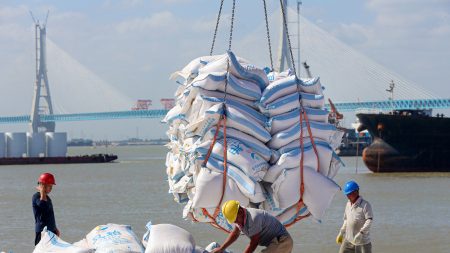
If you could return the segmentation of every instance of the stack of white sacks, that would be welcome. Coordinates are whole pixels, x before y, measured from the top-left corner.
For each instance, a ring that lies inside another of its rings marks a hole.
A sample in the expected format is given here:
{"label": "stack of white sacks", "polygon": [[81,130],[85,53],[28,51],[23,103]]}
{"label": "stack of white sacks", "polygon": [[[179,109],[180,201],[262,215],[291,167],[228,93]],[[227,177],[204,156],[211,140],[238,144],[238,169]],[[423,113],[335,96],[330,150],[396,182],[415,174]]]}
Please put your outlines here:
{"label": "stack of white sacks", "polygon": [[220,246],[215,241],[209,245],[204,249],[196,245],[194,238],[189,232],[181,228],[171,224],[159,224],[153,225],[149,221],[146,226],[147,231],[140,241],[129,225],[110,224],[97,226],[81,241],[71,244],[63,240],[46,228],[41,232],[41,240],[36,246],[33,253],[95,253],[189,253],[207,253]]}
{"label": "stack of white sacks", "polygon": [[[244,206],[264,209],[276,216],[285,224],[290,224],[296,217],[311,214],[317,219],[321,219],[332,198],[339,188],[331,179],[337,172],[340,163],[333,150],[342,137],[335,127],[327,123],[328,112],[323,109],[324,100],[319,79],[300,81],[288,73],[272,73],[268,75],[262,70],[237,57],[231,51],[223,55],[201,57],[192,61],[182,70],[175,73],[172,77],[181,77],[185,80],[176,92],[176,106],[171,109],[164,120],[170,125],[167,133],[170,139],[166,163],[170,191],[178,203],[186,203],[183,216],[196,221],[213,223],[227,230],[232,229],[221,214],[213,216],[223,194],[222,203],[230,199],[238,200]],[[307,207],[297,208],[300,198],[300,132],[302,128],[304,138],[304,175],[305,191],[302,199]],[[320,168],[317,168],[316,156],[312,147],[305,121],[300,128],[299,102],[300,100],[308,116],[314,142],[319,154]],[[223,193],[224,167],[224,139],[226,129],[227,170],[225,186]],[[223,113],[226,117],[226,128],[218,127]],[[205,159],[212,144],[212,151],[206,163]],[[300,99],[297,90],[298,82],[301,88]]]}

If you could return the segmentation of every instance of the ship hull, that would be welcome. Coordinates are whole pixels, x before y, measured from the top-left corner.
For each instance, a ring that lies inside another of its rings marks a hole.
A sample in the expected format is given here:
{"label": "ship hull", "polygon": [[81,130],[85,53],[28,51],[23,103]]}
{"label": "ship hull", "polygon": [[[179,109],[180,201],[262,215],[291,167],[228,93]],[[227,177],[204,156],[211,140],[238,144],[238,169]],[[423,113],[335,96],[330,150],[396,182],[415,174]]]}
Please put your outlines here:
{"label": "ship hull", "polygon": [[98,154],[98,155],[75,156],[59,157],[34,157],[12,158],[14,157],[8,158],[0,158],[0,165],[15,165],[38,164],[63,164],[86,163],[104,163],[113,161],[117,159],[117,155]]}
{"label": "ship hull", "polygon": [[417,115],[413,116],[399,115],[375,114],[356,114],[361,124],[360,130],[367,129],[374,139],[373,143],[363,151],[363,160],[368,168],[374,172],[450,172],[450,119]]}

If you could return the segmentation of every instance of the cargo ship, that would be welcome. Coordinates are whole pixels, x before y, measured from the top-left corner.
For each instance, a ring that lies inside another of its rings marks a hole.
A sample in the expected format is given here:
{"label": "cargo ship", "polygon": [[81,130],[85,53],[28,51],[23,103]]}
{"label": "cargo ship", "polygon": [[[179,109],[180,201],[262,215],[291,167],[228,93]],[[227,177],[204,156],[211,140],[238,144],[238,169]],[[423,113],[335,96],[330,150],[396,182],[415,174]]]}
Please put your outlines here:
{"label": "cargo ship", "polygon": [[15,165],[36,164],[62,164],[85,163],[104,163],[114,161],[119,157],[117,155],[107,154],[95,154],[93,155],[72,156],[50,157],[12,157],[0,158],[0,165]]}
{"label": "cargo ship", "polygon": [[450,172],[450,118],[443,115],[432,116],[432,110],[397,110],[387,114],[365,113],[358,113],[357,116],[361,124],[357,131],[368,130],[373,139],[372,144],[363,150],[363,160],[368,168],[375,173],[392,172]]}
{"label": "cargo ship", "polygon": [[336,152],[340,157],[353,156],[362,156],[363,149],[369,146],[372,140],[370,134],[366,131],[358,133],[355,128],[341,128],[345,132],[342,140],[341,145],[337,148]]}
{"label": "cargo ship", "polygon": [[92,146],[93,146],[94,143],[93,140],[89,139],[75,138],[77,139],[71,139],[67,144],[67,146],[72,147]]}

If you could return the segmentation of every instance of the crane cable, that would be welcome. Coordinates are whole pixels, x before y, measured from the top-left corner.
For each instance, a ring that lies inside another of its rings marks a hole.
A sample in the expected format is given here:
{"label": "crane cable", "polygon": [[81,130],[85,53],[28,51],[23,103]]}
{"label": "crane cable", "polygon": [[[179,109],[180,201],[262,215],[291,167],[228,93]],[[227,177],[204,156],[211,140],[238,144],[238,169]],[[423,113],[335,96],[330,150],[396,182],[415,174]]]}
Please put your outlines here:
{"label": "crane cable", "polygon": [[292,65],[293,71],[295,76],[297,77],[296,69],[293,54],[292,49],[289,32],[288,30],[288,26],[286,18],[285,9],[284,10],[283,0],[280,0],[280,5],[282,13],[283,22],[285,31],[286,31],[286,38],[287,36],[288,45],[290,53],[290,58]]}
{"label": "crane cable", "polygon": [[266,0],[263,0],[264,10],[265,17],[266,29],[268,44],[270,58],[271,70],[272,72],[274,68],[273,65],[273,60],[272,51],[270,35],[268,19],[267,9],[266,4]]}
{"label": "crane cable", "polygon": [[212,56],[214,48],[216,38],[219,24],[220,22],[221,14],[223,6],[223,4],[224,0],[221,0],[221,2],[217,18],[216,23],[216,24],[213,37],[212,43],[210,51],[210,56]]}
{"label": "crane cable", "polygon": [[[221,17],[223,6],[224,0],[221,0],[221,1],[215,27],[214,31],[213,38],[210,51],[210,56],[214,55],[213,54],[215,43],[217,36],[218,29]],[[228,46],[228,50],[231,50],[232,41],[232,37],[233,33],[234,23],[236,0],[233,0],[232,8],[232,12],[230,28],[229,41]]]}

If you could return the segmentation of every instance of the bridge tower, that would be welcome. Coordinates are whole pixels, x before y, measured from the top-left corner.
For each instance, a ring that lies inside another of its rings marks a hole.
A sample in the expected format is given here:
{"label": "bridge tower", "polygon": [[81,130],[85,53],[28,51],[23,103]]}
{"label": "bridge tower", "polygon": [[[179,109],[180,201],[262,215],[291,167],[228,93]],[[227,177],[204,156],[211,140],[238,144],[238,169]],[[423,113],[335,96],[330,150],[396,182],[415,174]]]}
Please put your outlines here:
{"label": "bridge tower", "polygon": [[32,106],[31,110],[30,129],[31,132],[55,132],[55,122],[42,122],[40,116],[43,115],[53,115],[53,109],[51,99],[48,77],[47,77],[46,54],[46,24],[48,16],[48,12],[44,23],[40,25],[39,20],[35,19],[32,13],[31,14],[35,24],[35,43],[36,65],[36,76]]}
{"label": "bridge tower", "polygon": [[[292,68],[291,59],[289,52],[289,48],[286,27],[284,26],[284,22],[282,12],[284,10],[280,10],[281,14],[281,25],[282,29],[280,29],[279,41],[278,52],[278,57],[276,63],[275,70],[280,72],[283,71],[288,68]],[[288,5],[287,0],[283,0],[282,3],[282,7],[285,11],[285,16],[286,22],[288,19],[288,11],[287,7]]]}
{"label": "bridge tower", "polygon": [[[289,35],[284,24],[284,18],[283,20],[282,9],[281,12],[281,26],[280,33],[279,37],[278,56],[276,63],[275,70],[280,72],[285,70],[288,68],[293,69],[292,62],[296,59],[291,59],[291,55],[289,49],[289,39],[292,38],[287,36],[292,36],[292,30]],[[297,49],[297,65],[296,67],[297,75],[300,76],[300,7],[302,3],[300,0],[297,0],[297,18],[296,22],[290,21],[288,13],[289,12],[288,5],[288,0],[282,0],[282,7],[285,11],[284,10],[285,18],[288,27],[290,23],[296,23],[297,27],[296,36],[296,43],[295,48],[291,41],[291,46],[293,51]]]}

